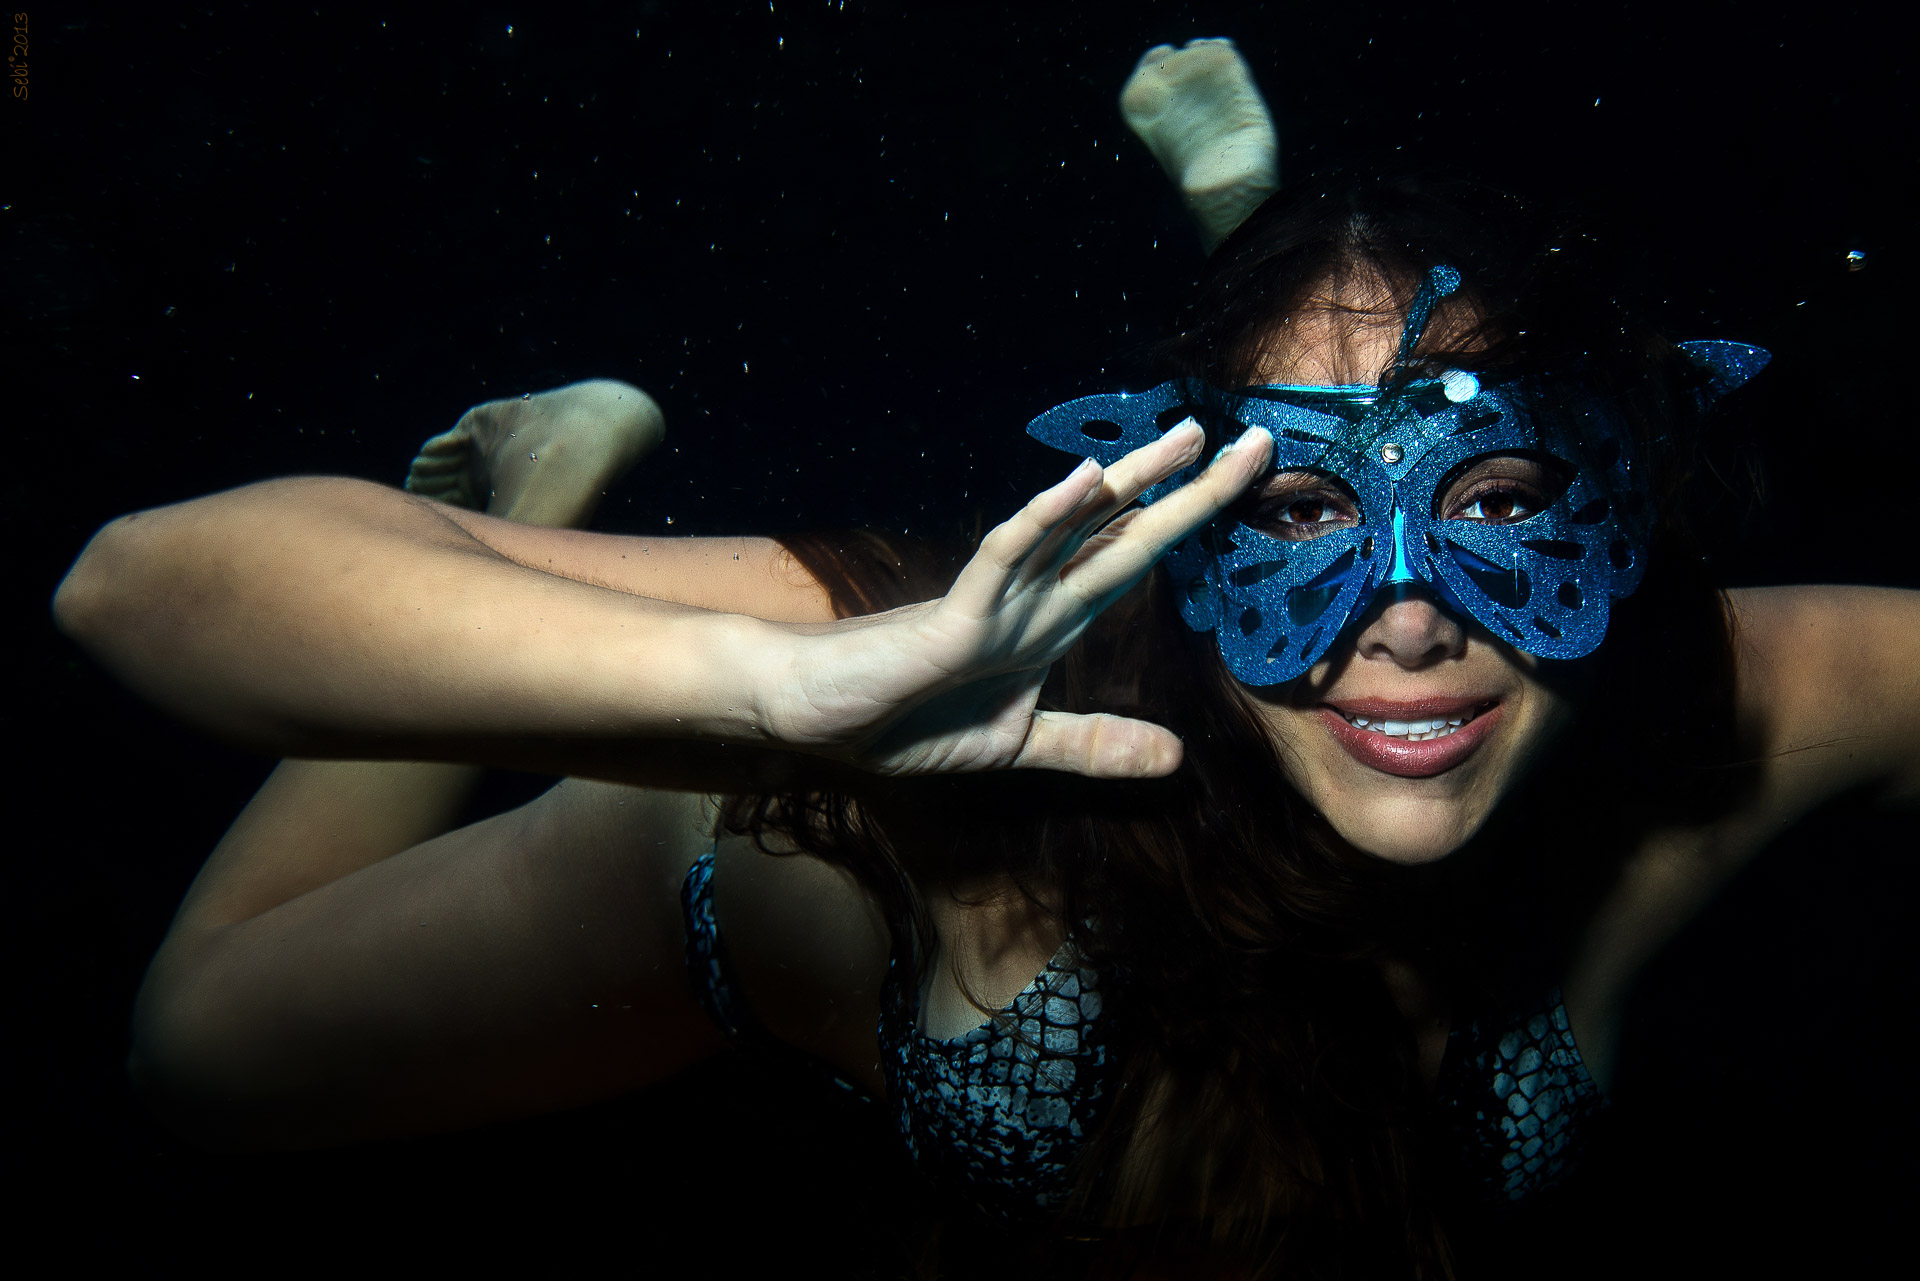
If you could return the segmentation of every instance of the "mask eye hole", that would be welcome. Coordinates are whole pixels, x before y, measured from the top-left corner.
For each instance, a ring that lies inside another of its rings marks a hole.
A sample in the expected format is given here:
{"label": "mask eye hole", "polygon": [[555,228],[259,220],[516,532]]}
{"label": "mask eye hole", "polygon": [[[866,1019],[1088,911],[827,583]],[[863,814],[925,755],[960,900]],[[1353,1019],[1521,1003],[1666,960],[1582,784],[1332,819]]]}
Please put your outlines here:
{"label": "mask eye hole", "polygon": [[1526,451],[1476,456],[1455,467],[1436,489],[1433,518],[1443,520],[1465,520],[1486,524],[1503,525],[1521,522],[1547,508],[1565,492],[1573,477],[1573,468],[1551,455]]}
{"label": "mask eye hole", "polygon": [[1256,485],[1240,518],[1241,522],[1284,541],[1305,541],[1360,524],[1361,514],[1358,500],[1352,489],[1335,475],[1312,470],[1297,470],[1273,474]]}

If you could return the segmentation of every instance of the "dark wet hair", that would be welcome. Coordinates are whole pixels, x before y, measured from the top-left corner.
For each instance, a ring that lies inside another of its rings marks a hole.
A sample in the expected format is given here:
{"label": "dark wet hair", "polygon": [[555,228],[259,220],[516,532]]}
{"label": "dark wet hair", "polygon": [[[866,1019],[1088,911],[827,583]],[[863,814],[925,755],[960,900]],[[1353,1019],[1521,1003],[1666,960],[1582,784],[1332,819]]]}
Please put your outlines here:
{"label": "dark wet hair", "polygon": [[[1277,194],[1219,248],[1160,356],[1167,374],[1226,389],[1251,383],[1279,323],[1357,272],[1387,282],[1399,307],[1434,263],[1458,267],[1474,323],[1441,327],[1396,379],[1437,367],[1550,371],[1577,358],[1623,407],[1654,464],[1657,524],[1649,574],[1636,597],[1619,605],[1607,644],[1565,673],[1604,705],[1631,699],[1663,710],[1654,721],[1603,716],[1566,738],[1469,847],[1431,867],[1400,868],[1349,850],[1288,784],[1273,742],[1212,643],[1181,623],[1161,572],[1111,608],[1048,677],[1045,707],[1140,717],[1171,727],[1187,746],[1184,766],[1171,778],[1118,784],[1055,774],[1025,773],[876,781],[858,797],[826,791],[742,799],[728,817],[741,831],[781,830],[804,850],[855,869],[910,937],[931,938],[916,883],[965,870],[1000,869],[1067,923],[1086,962],[1103,974],[1122,1062],[1118,1091],[1082,1159],[1074,1213],[1083,1230],[1106,1233],[1111,1267],[1140,1250],[1198,1250],[1243,1275],[1451,1275],[1444,1158],[1428,1148],[1414,1046],[1377,969],[1383,954],[1413,955],[1442,975],[1457,1012],[1502,1000],[1506,959],[1561,966],[1604,881],[1645,829],[1723,807],[1735,787],[1728,618],[1678,518],[1692,467],[1697,372],[1608,292],[1595,241],[1504,194],[1462,183],[1358,179]],[[956,566],[873,535],[786,540],[847,614],[927,596]],[[1553,858],[1538,858],[1539,833],[1551,833]],[[1562,816],[1585,803],[1577,831]]]}
{"label": "dark wet hair", "polygon": [[1644,321],[1617,285],[1628,273],[1621,246],[1582,221],[1466,179],[1362,178],[1292,188],[1273,197],[1220,246],[1173,333],[1155,352],[1161,369],[1196,388],[1225,390],[1209,426],[1214,449],[1231,429],[1234,393],[1262,381],[1259,369],[1280,343],[1281,320],[1311,310],[1346,311],[1350,327],[1379,318],[1380,312],[1331,302],[1341,286],[1377,282],[1385,287],[1386,314],[1398,320],[1432,267],[1446,264],[1461,272],[1463,287],[1441,305],[1409,362],[1388,367],[1379,381],[1384,388],[1453,368],[1494,375],[1537,374],[1577,391],[1603,396],[1628,413],[1652,466],[1655,505],[1670,526],[1685,519],[1687,489],[1698,471],[1697,396],[1708,376]]}

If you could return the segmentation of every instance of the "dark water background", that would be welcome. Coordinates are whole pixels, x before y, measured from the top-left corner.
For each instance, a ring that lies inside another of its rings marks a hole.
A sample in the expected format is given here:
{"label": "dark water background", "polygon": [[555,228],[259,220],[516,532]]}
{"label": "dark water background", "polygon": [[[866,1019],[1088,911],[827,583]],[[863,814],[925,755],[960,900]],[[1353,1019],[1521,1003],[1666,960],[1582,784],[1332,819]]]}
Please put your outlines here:
{"label": "dark water background", "polygon": [[[744,533],[863,521],[932,534],[1005,513],[1063,467],[1019,430],[1036,410],[1128,377],[1201,265],[1198,244],[1169,186],[1117,117],[1116,93],[1143,48],[1202,35],[1235,36],[1277,112],[1286,180],[1339,160],[1456,168],[1611,217],[1675,336],[1755,340],[1779,358],[1722,425],[1722,462],[1754,441],[1771,480],[1770,506],[1751,516],[1730,500],[1712,551],[1727,582],[1911,582],[1912,87],[1893,34],[1862,8],[1728,4],[1486,7],[781,3],[644,4],[558,17],[550,6],[482,6],[454,19],[329,6],[33,7],[30,100],[0,100],[5,413],[15,470],[1,474],[14,603],[9,934],[17,944],[5,1036],[15,1084],[13,1166],[36,1187],[19,1232],[145,1260],[349,1257],[368,1263],[499,1261],[525,1249],[574,1263],[608,1250],[637,1271],[698,1251],[721,1276],[756,1263],[892,1276],[911,1199],[884,1132],[730,1059],[613,1105],[474,1133],[332,1153],[233,1159],[202,1155],[147,1122],[119,1074],[132,992],[187,880],[272,764],[197,737],[146,711],[50,629],[44,603],[91,531],[112,516],[268,476],[333,472],[398,483],[415,446],[474,402],[600,375],[638,382],[664,405],[671,445],[607,500],[601,529]],[[1482,1248],[1486,1275],[1705,1265],[1810,1248],[1843,1262],[1887,1240],[1914,1179],[1911,1062],[1897,1049],[1914,1006],[1914,842],[1905,821],[1840,809],[1785,835],[1659,963],[1643,985],[1620,1066],[1621,1132],[1558,1210]],[[498,775],[483,807],[519,804],[546,781]]]}

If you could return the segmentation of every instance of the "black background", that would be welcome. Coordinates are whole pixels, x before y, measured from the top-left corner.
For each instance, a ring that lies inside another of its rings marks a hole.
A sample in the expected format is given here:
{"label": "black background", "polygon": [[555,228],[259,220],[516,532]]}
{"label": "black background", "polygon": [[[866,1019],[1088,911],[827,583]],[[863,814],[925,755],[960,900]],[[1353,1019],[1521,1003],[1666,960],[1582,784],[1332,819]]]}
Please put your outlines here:
{"label": "black background", "polygon": [[[1339,161],[1463,170],[1610,218],[1638,287],[1677,337],[1735,337],[1771,347],[1777,363],[1723,418],[1716,452],[1730,473],[1750,445],[1771,479],[1764,509],[1727,499],[1712,550],[1726,582],[1912,582],[1908,359],[1913,113],[1897,38],[1862,9],[1727,4],[1477,7],[778,3],[644,4],[587,11],[481,6],[451,18],[326,5],[30,9],[29,99],[0,101],[8,471],[2,472],[14,615],[9,935],[17,944],[7,1026],[19,1155],[45,1209],[22,1222],[77,1251],[261,1261],[341,1248],[363,1258],[489,1260],[526,1247],[562,1260],[614,1248],[637,1269],[697,1250],[718,1273],[774,1261],[889,1276],[904,1266],[896,1225],[912,1206],[883,1131],[730,1059],[619,1103],[542,1121],[337,1153],[238,1159],[201,1155],[147,1122],[119,1074],[131,995],[184,885],[271,764],[192,735],[141,707],[49,627],[45,602],[90,533],[112,516],[280,473],[339,473],[398,483],[415,446],[475,402],[597,375],[638,382],[666,408],[670,445],[610,496],[598,524],[613,531],[714,533],[867,522],[936,535],[1005,513],[1064,466],[1019,431],[1039,408],[1129,379],[1201,264],[1197,241],[1154,163],[1118,120],[1114,97],[1144,47],[1204,35],[1235,36],[1278,116],[1287,182]],[[1914,1004],[1912,839],[1902,821],[1842,808],[1784,836],[1647,976],[1622,1055],[1620,1131],[1562,1206],[1473,1256],[1486,1273],[1717,1264],[1805,1248],[1842,1260],[1870,1250],[1913,1185],[1911,1070],[1896,1048]],[[499,775],[483,806],[518,804],[545,782]]]}

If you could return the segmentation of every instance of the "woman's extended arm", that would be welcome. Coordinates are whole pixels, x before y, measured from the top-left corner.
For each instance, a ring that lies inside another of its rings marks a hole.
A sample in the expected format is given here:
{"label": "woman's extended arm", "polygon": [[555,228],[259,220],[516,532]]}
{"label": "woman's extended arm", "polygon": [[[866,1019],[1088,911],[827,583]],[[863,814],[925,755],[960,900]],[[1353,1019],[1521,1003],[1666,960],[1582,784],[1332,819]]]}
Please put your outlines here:
{"label": "woman's extended arm", "polygon": [[1255,430],[1182,489],[1117,521],[1112,518],[1148,487],[1198,456],[1203,433],[1188,422],[1104,470],[1088,462],[989,534],[946,598],[843,623],[774,622],[640,597],[512,560],[430,505],[364,483],[334,480],[273,481],[118,520],[94,538],[54,602],[60,624],[131,686],[182,718],[275,755],[470,761],[583,777],[655,783],[706,767],[702,790],[730,790],[754,775],[729,763],[760,749],[804,753],[888,773],[1038,767],[1117,777],[1165,774],[1178,764],[1179,744],[1164,729],[1117,717],[1067,715],[1036,710],[1040,680],[1095,616],[1151,568],[1168,547],[1229,504],[1267,463],[1267,436]]}
{"label": "woman's extended arm", "polygon": [[[812,580],[779,570],[768,544],[658,550],[651,541],[539,529],[452,509],[361,481],[306,478],[267,482],[119,519],[96,535],[59,590],[54,607],[59,624],[127,684],[173,714],[228,739],[281,756],[465,761],[584,777],[657,782],[664,761],[635,744],[673,740],[755,742],[753,678],[770,667],[782,632],[754,618],[642,597],[636,588],[687,595],[704,584],[711,604],[747,604],[757,588],[775,618],[832,617]],[[563,548],[592,550],[569,561]]]}

